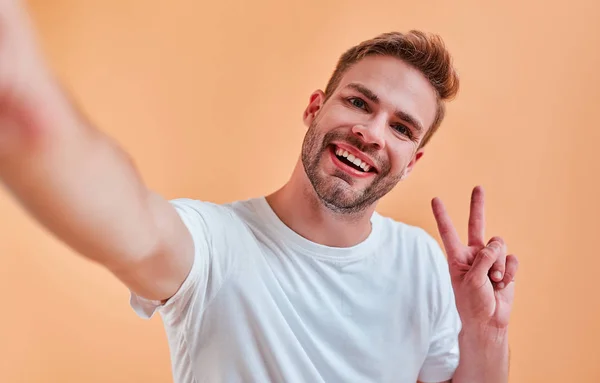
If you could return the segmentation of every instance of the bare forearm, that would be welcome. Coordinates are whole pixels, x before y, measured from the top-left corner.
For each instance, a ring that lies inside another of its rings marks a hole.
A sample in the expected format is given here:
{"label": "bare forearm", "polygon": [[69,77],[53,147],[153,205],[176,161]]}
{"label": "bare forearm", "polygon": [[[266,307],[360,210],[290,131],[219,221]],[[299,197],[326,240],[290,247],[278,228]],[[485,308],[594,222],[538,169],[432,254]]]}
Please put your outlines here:
{"label": "bare forearm", "polygon": [[460,362],[452,380],[453,383],[508,383],[509,361],[508,331],[495,329],[463,329],[459,337],[460,353]]}
{"label": "bare forearm", "polygon": [[153,232],[154,224],[148,202],[150,195],[128,155],[111,139],[93,127],[82,116],[60,88],[48,82],[31,101],[40,105],[32,105],[29,110],[7,114],[11,118],[3,124],[11,124],[14,133],[10,146],[0,151],[0,179],[27,210],[43,225],[59,238],[83,255],[108,266],[131,261],[126,257],[141,256],[152,250],[156,237]]}

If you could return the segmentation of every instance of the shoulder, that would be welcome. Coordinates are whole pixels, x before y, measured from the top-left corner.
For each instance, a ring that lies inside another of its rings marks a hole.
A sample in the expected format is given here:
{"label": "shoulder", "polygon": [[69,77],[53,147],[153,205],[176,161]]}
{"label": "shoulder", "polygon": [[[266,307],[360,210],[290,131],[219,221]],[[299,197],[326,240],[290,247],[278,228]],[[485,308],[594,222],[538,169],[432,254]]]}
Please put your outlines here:
{"label": "shoulder", "polygon": [[234,238],[241,239],[240,235],[247,231],[245,219],[236,210],[235,203],[226,203],[222,204],[208,201],[189,198],[178,198],[169,201],[175,209],[186,226],[192,235],[196,244],[202,243],[209,247],[223,245],[227,245]]}
{"label": "shoulder", "polygon": [[169,201],[171,205],[175,207],[178,212],[188,214],[211,215],[230,215],[232,210],[229,204],[220,204],[208,201],[190,198],[177,198]]}
{"label": "shoulder", "polygon": [[243,221],[244,215],[239,212],[247,208],[251,205],[251,201],[237,201],[229,203],[217,203],[204,200],[189,198],[177,198],[169,201],[183,219],[218,227],[221,224],[230,224],[235,221],[239,223]]}

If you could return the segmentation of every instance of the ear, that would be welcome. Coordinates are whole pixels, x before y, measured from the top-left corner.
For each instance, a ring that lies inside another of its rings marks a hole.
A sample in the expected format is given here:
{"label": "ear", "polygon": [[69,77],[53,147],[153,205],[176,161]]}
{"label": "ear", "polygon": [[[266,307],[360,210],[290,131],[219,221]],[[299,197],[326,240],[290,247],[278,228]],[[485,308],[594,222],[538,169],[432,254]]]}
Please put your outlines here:
{"label": "ear", "polygon": [[318,113],[321,109],[325,100],[325,96],[324,92],[320,90],[316,90],[316,91],[312,93],[307,106],[303,114],[303,118],[304,124],[308,127],[310,127],[316,117]]}
{"label": "ear", "polygon": [[402,179],[404,179],[411,173],[414,168],[416,164],[424,154],[424,148],[418,149],[414,157],[411,161],[406,168],[402,177]]}

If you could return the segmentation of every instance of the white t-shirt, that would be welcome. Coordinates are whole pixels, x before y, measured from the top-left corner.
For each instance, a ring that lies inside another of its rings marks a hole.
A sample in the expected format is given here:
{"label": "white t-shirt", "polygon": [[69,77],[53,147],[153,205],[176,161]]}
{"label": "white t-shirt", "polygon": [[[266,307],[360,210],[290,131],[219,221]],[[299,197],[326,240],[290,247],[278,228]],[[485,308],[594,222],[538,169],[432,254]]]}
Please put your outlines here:
{"label": "white t-shirt", "polygon": [[212,382],[342,383],[393,382],[397,383],[440,382],[451,378],[458,364],[458,335],[461,324],[456,308],[446,259],[436,240],[422,229],[395,221],[375,213],[372,217],[372,232],[366,240],[350,248],[327,247],[310,241],[294,232],[278,218],[264,197],[222,205],[188,199],[179,199],[171,201],[192,234],[195,246],[195,259],[190,273],[177,293],[165,305],[131,294],[131,305],[142,318],[150,318],[156,310],[160,313],[167,333],[175,382]]}

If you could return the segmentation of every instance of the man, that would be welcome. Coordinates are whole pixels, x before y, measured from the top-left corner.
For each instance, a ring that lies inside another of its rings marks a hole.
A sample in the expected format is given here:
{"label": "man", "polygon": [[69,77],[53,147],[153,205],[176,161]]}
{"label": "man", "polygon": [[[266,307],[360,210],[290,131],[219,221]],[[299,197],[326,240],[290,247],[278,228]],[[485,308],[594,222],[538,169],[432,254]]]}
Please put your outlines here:
{"label": "man", "polygon": [[0,0],[0,178],[21,204],[43,225],[83,256],[106,267],[131,289],[131,304],[138,314],[147,318],[160,312],[168,337],[176,382],[507,382],[508,370],[508,321],[512,302],[517,261],[500,237],[484,240],[483,190],[477,186],[472,194],[468,245],[462,245],[440,200],[434,199],[432,206],[449,260],[448,264],[437,242],[422,230],[376,214],[376,202],[412,171],[444,116],[445,102],[456,94],[459,82],[441,38],[418,32],[383,34],[348,50],[342,57],[325,91],[314,91],[303,115],[307,130],[300,158],[287,184],[268,196],[221,205],[190,199],[165,200],[144,186],[129,158],[112,140],[84,120],[55,82],[39,54],[26,15],[16,0]]}

